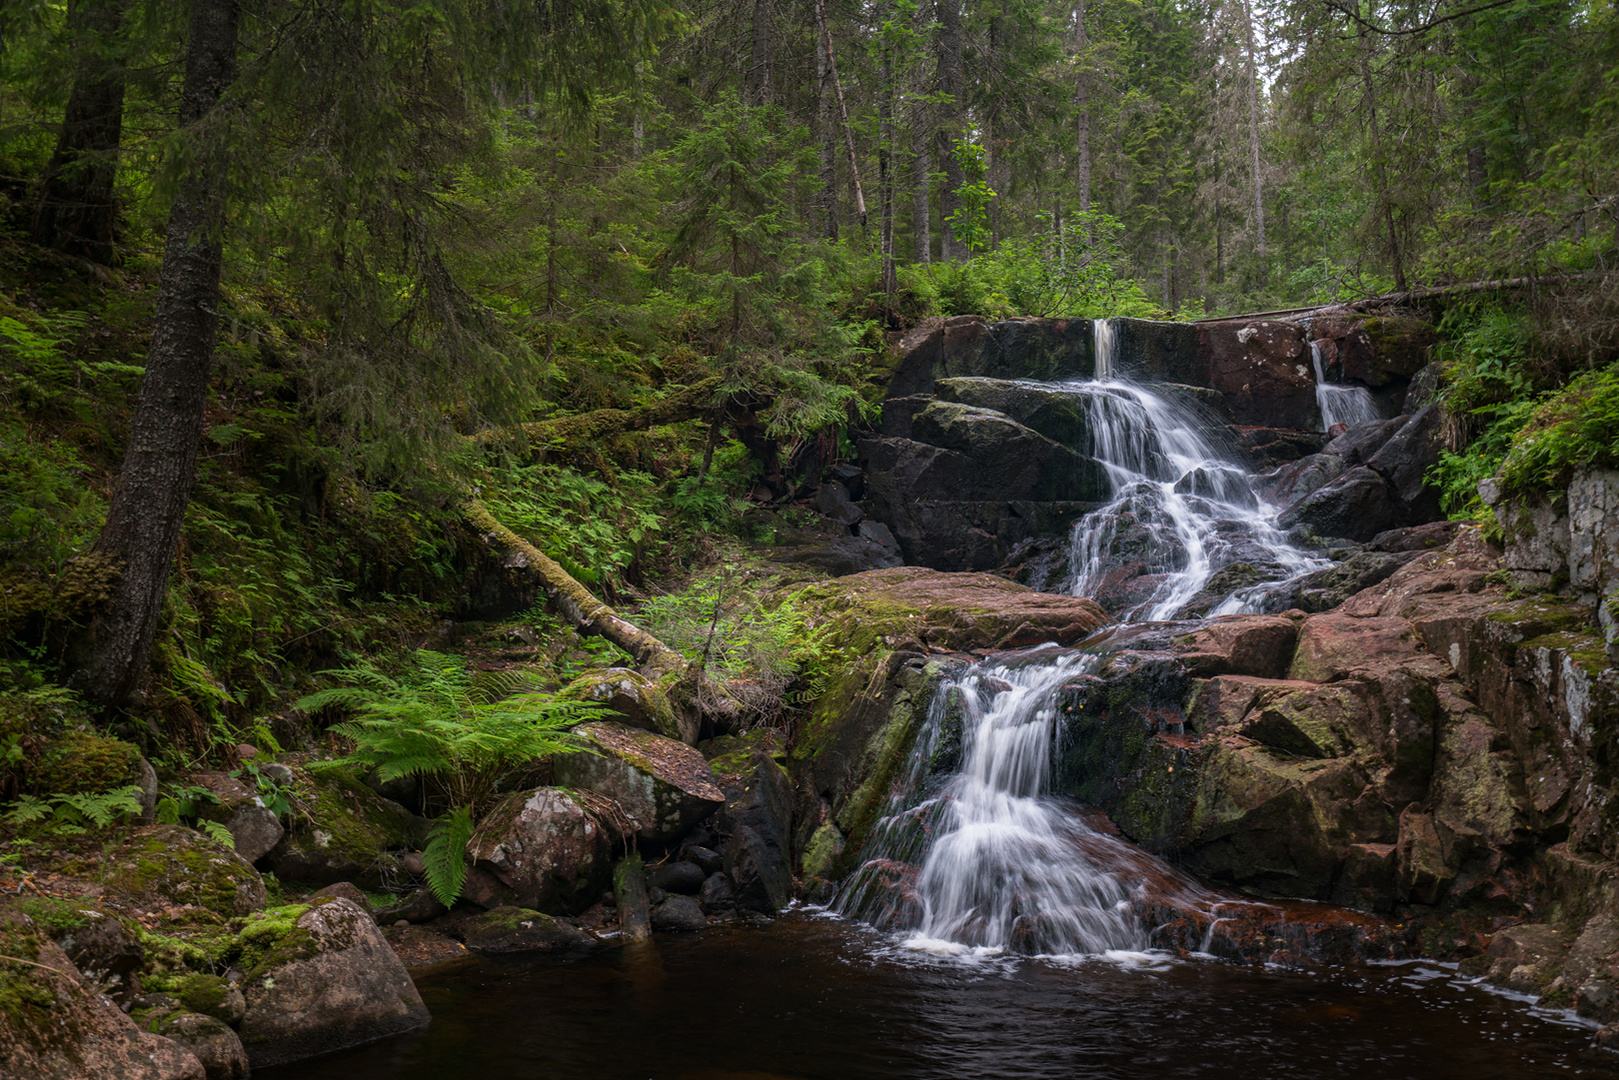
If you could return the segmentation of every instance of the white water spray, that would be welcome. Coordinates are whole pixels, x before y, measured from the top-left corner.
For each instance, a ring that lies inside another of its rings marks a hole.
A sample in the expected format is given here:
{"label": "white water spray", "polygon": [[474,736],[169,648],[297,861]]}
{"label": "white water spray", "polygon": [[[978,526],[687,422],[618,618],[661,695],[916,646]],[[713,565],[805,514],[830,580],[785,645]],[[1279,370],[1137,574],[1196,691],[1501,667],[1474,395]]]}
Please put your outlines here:
{"label": "white water spray", "polygon": [[1112,374],[1116,330],[1113,321],[1109,319],[1097,319],[1092,321],[1093,337],[1093,348],[1095,361],[1094,376],[1098,381],[1110,379]]}

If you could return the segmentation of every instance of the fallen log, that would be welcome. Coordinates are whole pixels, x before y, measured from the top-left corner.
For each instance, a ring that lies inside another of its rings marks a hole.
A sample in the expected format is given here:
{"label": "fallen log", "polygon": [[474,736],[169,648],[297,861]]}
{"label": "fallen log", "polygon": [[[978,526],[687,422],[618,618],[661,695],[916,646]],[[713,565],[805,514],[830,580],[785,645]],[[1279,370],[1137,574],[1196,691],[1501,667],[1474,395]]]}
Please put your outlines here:
{"label": "fallen log", "polygon": [[[723,379],[715,375],[672,393],[657,401],[630,409],[605,408],[583,413],[526,423],[517,427],[531,447],[592,445],[611,436],[711,415]],[[515,429],[486,430],[472,437],[474,442],[481,446],[497,444],[510,439]]]}
{"label": "fallen log", "polygon": [[461,504],[462,515],[506,571],[536,583],[559,613],[582,633],[603,637],[628,653],[646,677],[656,684],[669,703],[676,730],[664,733],[695,746],[706,717],[717,729],[730,730],[740,726],[744,709],[721,683],[652,634],[620,616],[541,550],[499,522],[481,501],[472,497]]}

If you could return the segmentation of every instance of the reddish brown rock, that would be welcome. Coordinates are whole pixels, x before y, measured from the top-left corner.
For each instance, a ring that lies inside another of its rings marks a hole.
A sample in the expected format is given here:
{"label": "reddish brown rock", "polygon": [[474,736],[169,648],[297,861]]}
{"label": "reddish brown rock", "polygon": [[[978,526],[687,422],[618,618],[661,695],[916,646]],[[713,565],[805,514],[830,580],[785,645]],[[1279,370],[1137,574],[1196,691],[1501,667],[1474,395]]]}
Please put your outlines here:
{"label": "reddish brown rock", "polygon": [[1192,633],[1175,639],[1174,645],[1188,671],[1197,676],[1242,675],[1271,679],[1284,678],[1291,662],[1298,629],[1292,621],[1279,616],[1255,615],[1234,615],[1215,618],[1205,623]]}
{"label": "reddish brown rock", "polygon": [[1314,431],[1318,429],[1318,411],[1315,399],[1315,384],[1302,328],[1290,323],[1266,320],[1249,323],[1225,322],[1202,324],[1198,327],[1199,345],[1208,358],[1208,386],[1223,393],[1237,424],[1260,424]]}
{"label": "reddish brown rock", "polygon": [[1346,677],[1352,672],[1407,662],[1418,650],[1419,642],[1409,620],[1394,618],[1356,618],[1336,613],[1327,613],[1309,617],[1300,628],[1297,648],[1288,674],[1289,678],[1330,683]]}
{"label": "reddish brown rock", "polygon": [[580,726],[575,732],[593,745],[595,752],[561,755],[553,766],[556,783],[597,792],[614,800],[635,826],[637,836],[648,841],[674,840],[725,802],[708,761],[695,748],[662,736],[608,721]]}
{"label": "reddish brown rock", "polygon": [[514,902],[521,907],[560,913],[578,911],[592,904],[610,878],[612,859],[612,838],[602,824],[567,791],[545,787],[507,797],[485,816],[467,852],[480,876],[471,899],[486,906]]}

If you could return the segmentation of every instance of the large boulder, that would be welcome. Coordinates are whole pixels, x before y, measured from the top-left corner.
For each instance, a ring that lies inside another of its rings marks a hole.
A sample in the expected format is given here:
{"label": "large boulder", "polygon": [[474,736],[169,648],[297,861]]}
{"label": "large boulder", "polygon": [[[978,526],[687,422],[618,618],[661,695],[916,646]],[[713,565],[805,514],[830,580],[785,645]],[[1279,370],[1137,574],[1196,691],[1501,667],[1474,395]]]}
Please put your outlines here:
{"label": "large boulder", "polygon": [[509,897],[518,907],[560,913],[578,912],[594,903],[611,878],[613,837],[574,794],[557,788],[544,787],[507,796],[484,817],[467,849],[476,869],[486,871],[509,891]]}
{"label": "large boulder", "polygon": [[1381,532],[1406,524],[1403,508],[1382,476],[1367,466],[1358,466],[1347,471],[1284,508],[1277,518],[1278,525],[1286,530],[1301,525],[1321,537],[1334,537],[1367,542]]}
{"label": "large boulder", "polygon": [[246,1009],[239,1033],[255,1069],[281,1064],[413,1030],[427,1023],[430,1016],[405,968],[369,915],[350,901],[335,897],[307,906],[277,909],[247,923],[240,936],[247,950],[238,962],[248,965],[244,982]]}
{"label": "large boulder", "polygon": [[725,802],[723,792],[716,786],[712,771],[700,752],[684,743],[612,722],[598,722],[574,729],[596,752],[561,755],[555,760],[554,777],[559,784],[584,788],[612,797],[634,824],[638,838],[659,843],[677,838]]}
{"label": "large boulder", "polygon": [[[913,439],[965,455],[973,462],[972,491],[989,498],[1070,501],[1101,498],[1106,495],[1108,480],[1101,464],[994,410],[938,400],[917,414],[912,421]],[[956,490],[935,492],[913,491],[913,497],[964,497],[969,493]]]}
{"label": "large boulder", "polygon": [[458,929],[468,949],[490,954],[575,951],[594,947],[597,943],[595,938],[571,923],[553,918],[538,911],[516,906],[502,906],[471,918]]}
{"label": "large boulder", "polygon": [[143,1026],[189,1050],[201,1064],[208,1080],[245,1080],[250,1074],[250,1059],[237,1032],[218,1018],[182,1010],[142,1018]]}
{"label": "large boulder", "polygon": [[1070,447],[1087,445],[1091,429],[1089,412],[1082,397],[1052,387],[1025,382],[977,377],[960,377],[940,380],[935,387],[939,400],[998,412],[1045,437]]}
{"label": "large boulder", "polygon": [[727,797],[717,824],[729,836],[725,846],[725,867],[737,906],[775,915],[793,899],[792,854],[794,795],[791,778],[772,755],[756,748],[710,761]]}
{"label": "large boulder", "polygon": [[[123,895],[142,907],[152,906],[176,909],[177,917],[228,918],[252,912],[262,907],[268,897],[262,876],[235,851],[194,830],[175,825],[155,825],[134,830],[125,842],[104,858],[97,874],[107,890]],[[62,866],[65,873],[86,873],[88,869],[71,860]]]}
{"label": "large boulder", "polygon": [[279,879],[317,887],[346,881],[381,890],[396,862],[395,854],[409,847],[416,836],[412,815],[401,805],[381,796],[364,783],[357,771],[339,766],[292,767],[289,790],[305,813],[295,816],[290,830],[263,859]]}
{"label": "large boulder", "polygon": [[990,323],[976,316],[959,316],[945,320],[930,320],[905,335],[899,343],[899,358],[889,380],[889,397],[896,398],[932,392],[935,381],[953,376],[979,376],[1049,380],[1090,376],[1094,371],[1092,323],[1086,319],[1014,319]]}
{"label": "large boulder", "polygon": [[683,741],[693,725],[679,717],[670,700],[665,687],[630,668],[614,667],[587,672],[568,684],[558,695],[559,699],[591,702],[605,706],[617,722]]}
{"label": "large boulder", "polygon": [[203,808],[203,817],[222,823],[232,835],[235,849],[247,862],[255,862],[272,850],[285,834],[285,829],[276,813],[269,809],[258,791],[237,777],[218,771],[206,771],[192,774],[191,782],[211,793],[218,802]]}
{"label": "large boulder", "polygon": [[1175,646],[1181,661],[1192,674],[1204,676],[1231,674],[1275,678],[1283,677],[1291,663],[1297,634],[1297,625],[1289,619],[1262,615],[1233,615],[1211,619],[1189,634],[1176,639]]}
{"label": "large boulder", "polygon": [[1252,322],[1225,321],[1197,324],[1200,351],[1208,364],[1208,379],[1176,379],[1183,382],[1202,382],[1223,394],[1236,423],[1308,430],[1319,430],[1319,413],[1315,396],[1315,385],[1302,329],[1295,324],[1271,320]]}
{"label": "large boulder", "polygon": [[1442,428],[1444,414],[1441,405],[1429,405],[1407,418],[1394,434],[1366,460],[1367,466],[1385,478],[1403,510],[1403,524],[1419,524],[1441,517],[1438,490],[1424,482],[1427,471],[1438,462],[1444,447]]}

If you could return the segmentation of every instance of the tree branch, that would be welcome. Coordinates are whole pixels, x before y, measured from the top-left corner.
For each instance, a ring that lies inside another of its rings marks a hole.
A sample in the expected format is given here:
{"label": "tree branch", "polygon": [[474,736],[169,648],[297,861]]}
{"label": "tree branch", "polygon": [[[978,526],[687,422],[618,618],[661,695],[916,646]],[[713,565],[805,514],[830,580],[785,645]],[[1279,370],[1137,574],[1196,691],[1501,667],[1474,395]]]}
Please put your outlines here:
{"label": "tree branch", "polygon": [[1443,16],[1416,27],[1400,29],[1391,29],[1380,26],[1366,19],[1356,11],[1339,3],[1335,0],[1322,0],[1328,8],[1344,15],[1370,32],[1386,36],[1409,36],[1425,33],[1449,21],[1519,2],[1519,0],[1497,0]]}

